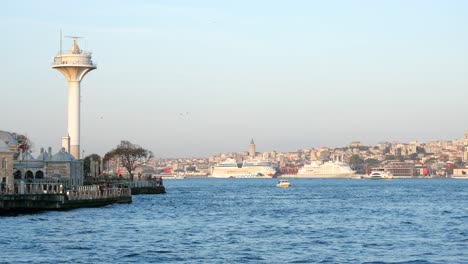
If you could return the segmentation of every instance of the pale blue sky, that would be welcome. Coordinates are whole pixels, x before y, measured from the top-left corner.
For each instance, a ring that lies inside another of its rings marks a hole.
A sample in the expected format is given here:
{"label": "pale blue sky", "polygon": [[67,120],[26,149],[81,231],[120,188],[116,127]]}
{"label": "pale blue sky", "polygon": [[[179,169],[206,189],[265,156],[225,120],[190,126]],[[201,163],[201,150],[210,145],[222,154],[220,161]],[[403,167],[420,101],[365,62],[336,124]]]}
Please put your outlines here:
{"label": "pale blue sky", "polygon": [[[60,137],[66,134],[67,82],[60,73],[50,68],[51,59],[59,51],[59,34],[84,36],[79,47],[92,52],[99,68],[87,75],[82,83],[82,147],[87,155],[93,153],[103,154],[118,144],[121,139],[126,139],[152,150],[157,157],[206,156],[222,152],[246,150],[252,137],[259,151],[285,151],[321,146],[343,146],[356,139],[366,144],[395,140],[403,142],[461,138],[468,125],[468,1],[397,1],[218,1],[182,1],[161,1],[4,1],[0,10],[0,56],[3,62],[0,66],[0,129],[25,133],[34,141],[36,150],[41,146],[59,149]],[[68,39],[64,39],[64,49],[72,45]]]}

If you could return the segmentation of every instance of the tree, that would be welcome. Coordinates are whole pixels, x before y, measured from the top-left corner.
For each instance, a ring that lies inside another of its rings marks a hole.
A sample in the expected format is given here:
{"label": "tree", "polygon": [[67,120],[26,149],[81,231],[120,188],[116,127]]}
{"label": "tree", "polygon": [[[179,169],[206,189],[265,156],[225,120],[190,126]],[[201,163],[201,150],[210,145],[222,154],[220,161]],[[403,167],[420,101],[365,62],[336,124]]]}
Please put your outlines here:
{"label": "tree", "polygon": [[376,159],[370,158],[369,158],[365,160],[366,167],[369,168],[378,167],[380,165],[380,161]]}
{"label": "tree", "polygon": [[360,156],[355,154],[356,155],[352,155],[349,160],[349,164],[351,167],[355,167],[356,165],[360,165],[365,162],[364,161]]}
{"label": "tree", "polygon": [[455,162],[454,163],[455,168],[464,168],[464,164],[465,165],[461,158],[457,158]]}
{"label": "tree", "polygon": [[369,149],[369,147],[367,146],[360,146],[357,148],[361,151],[368,151]]}
{"label": "tree", "polygon": [[14,132],[12,132],[11,135],[15,138],[18,143],[19,147],[17,152],[15,153],[14,154],[14,159],[16,159],[19,157],[20,151],[21,150],[24,152],[30,151],[32,147],[33,144],[32,143],[27,136],[28,135],[24,135]]}
{"label": "tree", "polygon": [[107,153],[104,158],[107,161],[113,158],[118,158],[121,164],[128,172],[130,176],[130,180],[133,181],[133,172],[136,167],[141,164],[148,162],[153,156],[152,152],[143,148],[139,145],[133,144],[130,141],[122,140],[120,144],[114,149]]}

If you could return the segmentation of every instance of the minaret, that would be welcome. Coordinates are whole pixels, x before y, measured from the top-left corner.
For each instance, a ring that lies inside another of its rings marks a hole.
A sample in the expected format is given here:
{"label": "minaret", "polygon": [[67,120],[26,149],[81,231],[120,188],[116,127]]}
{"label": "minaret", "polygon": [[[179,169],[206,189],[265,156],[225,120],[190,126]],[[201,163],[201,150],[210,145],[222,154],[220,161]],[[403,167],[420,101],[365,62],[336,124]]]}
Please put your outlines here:
{"label": "minaret", "polygon": [[[79,37],[69,37],[73,39],[73,44],[69,51],[64,52],[60,51],[60,53],[54,57],[54,60],[51,67],[59,71],[64,75],[68,82],[68,134],[66,137],[62,137],[62,145],[67,151],[77,159],[80,159],[80,83],[84,76],[90,71],[96,69],[96,65],[91,61],[91,52],[81,51],[76,42]],[[63,142],[67,137],[70,142]],[[66,149],[68,145],[70,149]]]}
{"label": "minaret", "polygon": [[249,155],[250,157],[254,157],[256,152],[255,148],[255,144],[253,140],[252,138],[249,146]]}

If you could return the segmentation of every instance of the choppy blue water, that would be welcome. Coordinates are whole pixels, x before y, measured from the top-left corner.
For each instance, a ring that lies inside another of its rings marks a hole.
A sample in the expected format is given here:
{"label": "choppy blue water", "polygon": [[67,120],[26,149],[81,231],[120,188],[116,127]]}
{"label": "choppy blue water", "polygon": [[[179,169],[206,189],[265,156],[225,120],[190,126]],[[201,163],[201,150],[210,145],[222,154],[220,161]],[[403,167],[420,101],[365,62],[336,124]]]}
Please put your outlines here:
{"label": "choppy blue water", "polygon": [[276,179],[186,179],[166,181],[167,194],[134,196],[132,204],[113,205],[103,208],[81,209],[63,212],[46,212],[38,214],[0,218],[0,263],[55,263],[59,262],[82,263],[321,263],[468,263],[468,181],[442,179],[374,181],[364,180],[346,180],[290,179],[293,187],[289,189],[275,188]]}

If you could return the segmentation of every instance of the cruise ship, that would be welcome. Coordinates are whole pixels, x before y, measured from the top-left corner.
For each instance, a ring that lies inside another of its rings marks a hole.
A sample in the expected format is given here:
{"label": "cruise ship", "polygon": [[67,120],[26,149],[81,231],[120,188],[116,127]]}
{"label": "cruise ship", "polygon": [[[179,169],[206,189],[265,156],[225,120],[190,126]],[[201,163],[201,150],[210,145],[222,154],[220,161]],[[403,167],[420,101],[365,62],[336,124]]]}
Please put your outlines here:
{"label": "cruise ship", "polygon": [[238,164],[234,159],[228,159],[213,167],[212,173],[211,177],[218,178],[270,178],[274,177],[276,173],[276,169],[272,165],[271,161],[267,160],[259,160],[255,159],[245,160],[242,164]]}
{"label": "cruise ship", "polygon": [[352,170],[348,164],[342,162],[334,161],[336,162],[330,161],[331,162],[321,163],[316,161],[312,161],[311,164],[305,165],[300,169],[296,175],[286,175],[283,177],[302,178],[350,178],[354,176],[356,172]]}

